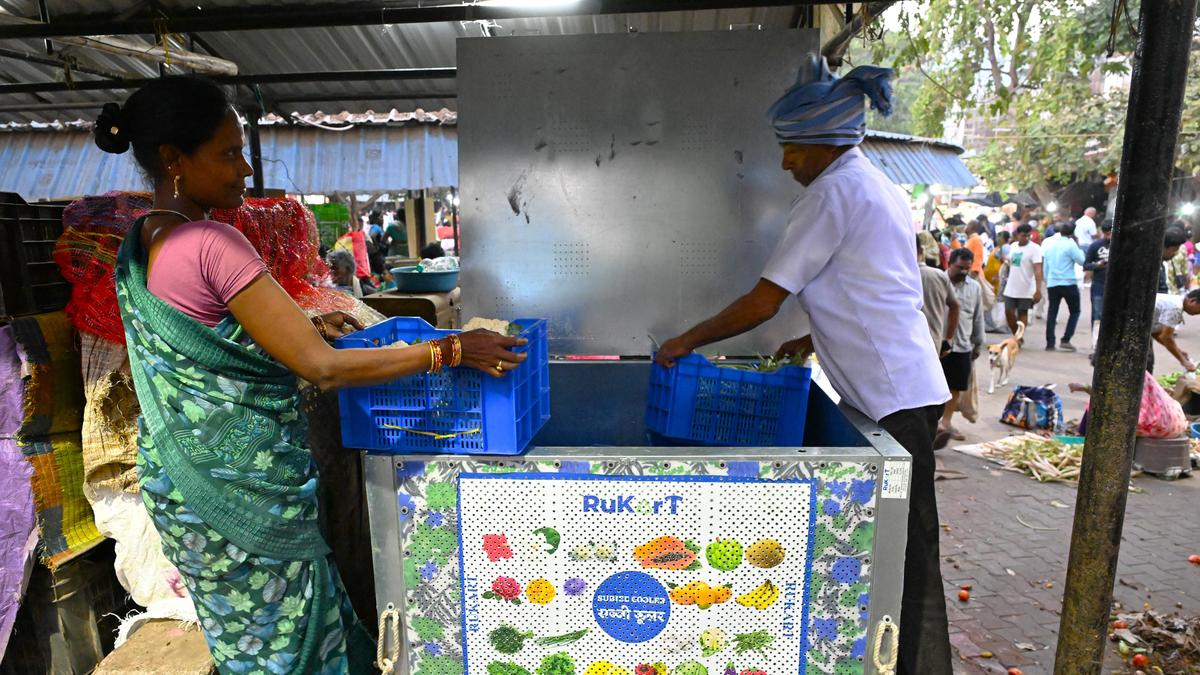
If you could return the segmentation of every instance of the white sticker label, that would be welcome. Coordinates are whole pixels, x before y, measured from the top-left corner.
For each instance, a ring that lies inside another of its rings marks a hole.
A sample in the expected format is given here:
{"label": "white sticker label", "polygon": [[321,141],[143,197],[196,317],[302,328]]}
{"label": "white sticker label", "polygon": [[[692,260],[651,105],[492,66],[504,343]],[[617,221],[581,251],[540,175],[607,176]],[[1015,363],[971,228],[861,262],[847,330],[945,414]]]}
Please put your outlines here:
{"label": "white sticker label", "polygon": [[882,481],[882,499],[907,499],[911,475],[911,462],[901,461],[887,461],[884,465],[884,469]]}

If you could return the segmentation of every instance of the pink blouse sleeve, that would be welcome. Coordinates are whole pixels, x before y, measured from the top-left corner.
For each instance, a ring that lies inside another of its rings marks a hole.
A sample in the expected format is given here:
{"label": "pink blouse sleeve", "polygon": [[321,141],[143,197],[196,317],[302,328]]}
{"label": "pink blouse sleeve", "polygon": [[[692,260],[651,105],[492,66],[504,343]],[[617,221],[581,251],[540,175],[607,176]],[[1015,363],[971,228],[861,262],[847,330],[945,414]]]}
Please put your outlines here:
{"label": "pink blouse sleeve", "polygon": [[199,256],[200,272],[203,279],[219,300],[225,305],[260,275],[268,272],[265,264],[250,243],[242,233],[229,225],[213,223],[215,226],[206,228],[206,233]]}

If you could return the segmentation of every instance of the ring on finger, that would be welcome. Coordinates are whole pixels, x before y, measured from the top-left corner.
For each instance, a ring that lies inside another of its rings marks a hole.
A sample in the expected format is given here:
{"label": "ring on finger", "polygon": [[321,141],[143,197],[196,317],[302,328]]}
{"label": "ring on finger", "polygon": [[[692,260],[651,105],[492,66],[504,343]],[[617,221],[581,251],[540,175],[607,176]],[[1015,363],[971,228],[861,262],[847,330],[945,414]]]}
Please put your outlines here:
{"label": "ring on finger", "polygon": [[504,371],[504,363],[501,359],[496,366],[496,370],[502,372]]}

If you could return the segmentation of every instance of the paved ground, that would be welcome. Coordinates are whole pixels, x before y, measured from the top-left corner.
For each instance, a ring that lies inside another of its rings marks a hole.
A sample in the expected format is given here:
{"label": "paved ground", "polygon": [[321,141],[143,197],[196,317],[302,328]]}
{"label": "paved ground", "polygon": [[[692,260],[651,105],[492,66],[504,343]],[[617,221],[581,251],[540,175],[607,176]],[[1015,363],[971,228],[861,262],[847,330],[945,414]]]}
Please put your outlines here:
{"label": "paved ground", "polygon": [[[1075,500],[1074,486],[1041,483],[980,460],[947,449],[938,455],[945,468],[965,473],[966,479],[939,481],[937,490],[943,530],[942,551],[956,673],[1002,673],[1016,665],[1027,675],[1052,672]],[[1140,609],[1146,603],[1160,611],[1200,615],[1200,568],[1186,562],[1189,555],[1200,551],[1200,475],[1171,482],[1147,476],[1134,480],[1146,492],[1130,494],[1114,598],[1125,607]],[[1034,321],[1010,384],[1058,384],[1068,419],[1080,417],[1086,398],[1066,391],[1067,382],[1091,382],[1088,348],[1074,354],[1044,351],[1044,322]],[[1015,432],[997,421],[1008,392],[997,390],[993,396],[980,392],[981,419],[977,425],[961,424],[968,443],[993,440]],[[1200,321],[1181,334],[1181,344],[1187,352],[1200,355]],[[1159,374],[1178,370],[1169,354],[1156,345],[1156,369]],[[1110,653],[1103,672],[1124,672],[1121,660]],[[960,584],[972,584],[971,600],[963,604],[956,599]],[[1082,334],[1073,340],[1080,348],[1091,344],[1085,322]],[[998,342],[1004,336],[988,335],[988,342]],[[986,358],[976,363],[986,369]],[[990,651],[992,659],[978,656]],[[1085,301],[1084,318],[1090,313]]]}

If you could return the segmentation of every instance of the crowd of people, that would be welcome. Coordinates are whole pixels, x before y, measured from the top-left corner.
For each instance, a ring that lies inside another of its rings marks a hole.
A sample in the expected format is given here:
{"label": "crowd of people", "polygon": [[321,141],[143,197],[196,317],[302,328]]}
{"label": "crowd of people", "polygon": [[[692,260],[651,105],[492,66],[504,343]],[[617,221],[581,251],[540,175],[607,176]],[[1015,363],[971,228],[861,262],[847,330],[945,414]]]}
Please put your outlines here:
{"label": "crowd of people", "polygon": [[[1082,315],[1082,295],[1089,294],[1091,349],[1095,349],[1107,280],[1110,242],[1113,228],[1111,220],[1097,221],[1097,209],[1089,206],[1076,216],[1064,209],[1050,216],[1016,209],[1010,214],[982,214],[968,221],[957,215],[946,218],[944,229],[924,230],[917,234],[917,253],[922,269],[925,314],[952,396],[942,417],[935,446],[966,438],[952,425],[952,417],[973,387],[974,361],[981,355],[987,331],[1021,336],[1030,323],[1030,314],[1045,321],[1045,347],[1046,351],[1077,352],[1074,340]],[[1168,228],[1165,239],[1152,334],[1189,372],[1197,367],[1175,341],[1175,331],[1183,324],[1184,316],[1200,314],[1200,290],[1194,290],[1200,261],[1189,225],[1180,219]],[[1059,321],[1064,303],[1066,307],[1066,322]]]}
{"label": "crowd of people", "polygon": [[[352,223],[345,234],[338,238],[331,250],[322,246],[321,255],[329,266],[330,272],[327,282],[332,287],[357,297],[361,297],[394,287],[391,269],[387,262],[388,257],[409,255],[407,228],[404,209],[397,209],[393,218],[385,219],[380,211],[371,212],[365,225],[355,227]],[[434,242],[423,247],[419,253],[421,259],[436,259],[446,256],[446,252],[440,243]]]}

